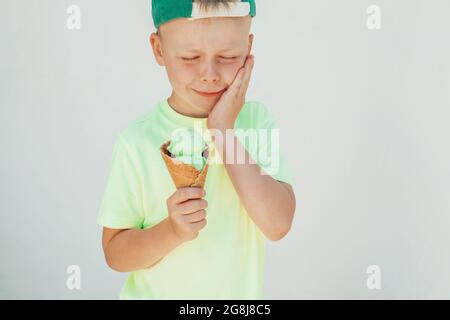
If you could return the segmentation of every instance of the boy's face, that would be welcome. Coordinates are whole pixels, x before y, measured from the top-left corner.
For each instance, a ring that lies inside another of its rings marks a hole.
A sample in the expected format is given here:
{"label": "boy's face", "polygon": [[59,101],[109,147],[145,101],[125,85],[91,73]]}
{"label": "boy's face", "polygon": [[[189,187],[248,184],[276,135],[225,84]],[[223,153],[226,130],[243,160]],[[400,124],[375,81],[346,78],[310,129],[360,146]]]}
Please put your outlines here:
{"label": "boy's face", "polygon": [[[239,69],[244,65],[246,57],[251,51],[254,36],[250,34],[251,19],[250,15],[245,17],[227,17],[200,19],[191,21],[182,18],[173,20],[161,26],[158,35],[154,33],[149,37],[157,63],[165,67],[173,90],[170,103],[175,104],[178,110],[183,110],[185,114],[196,117],[206,117],[220,98],[222,94],[232,83]],[[205,95],[200,93],[218,93],[211,95]]]}

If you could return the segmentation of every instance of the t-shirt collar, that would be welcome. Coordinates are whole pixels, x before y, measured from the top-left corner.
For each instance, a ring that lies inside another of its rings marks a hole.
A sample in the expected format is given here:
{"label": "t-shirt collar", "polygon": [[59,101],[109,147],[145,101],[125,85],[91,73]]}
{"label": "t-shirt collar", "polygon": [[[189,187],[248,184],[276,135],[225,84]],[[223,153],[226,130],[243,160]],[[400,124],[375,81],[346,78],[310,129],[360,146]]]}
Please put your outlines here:
{"label": "t-shirt collar", "polygon": [[161,104],[161,111],[168,120],[176,124],[177,125],[185,127],[191,127],[195,125],[199,126],[199,125],[206,129],[207,125],[207,118],[198,118],[186,116],[174,110],[169,104],[167,99],[165,99]]}

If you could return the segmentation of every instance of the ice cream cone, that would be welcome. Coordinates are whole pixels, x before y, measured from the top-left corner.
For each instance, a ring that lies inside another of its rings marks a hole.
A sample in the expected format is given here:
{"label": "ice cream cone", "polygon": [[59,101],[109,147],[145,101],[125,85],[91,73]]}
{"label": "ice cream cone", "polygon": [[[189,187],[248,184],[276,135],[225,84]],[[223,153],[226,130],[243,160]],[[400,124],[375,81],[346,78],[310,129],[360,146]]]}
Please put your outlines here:
{"label": "ice cream cone", "polygon": [[189,164],[184,163],[177,159],[170,156],[170,152],[166,149],[170,144],[170,140],[161,145],[160,149],[162,157],[174,182],[177,189],[185,187],[197,187],[204,188],[206,178],[209,165],[208,155],[206,151],[206,156],[207,160],[205,165],[201,171],[200,171],[193,166]]}

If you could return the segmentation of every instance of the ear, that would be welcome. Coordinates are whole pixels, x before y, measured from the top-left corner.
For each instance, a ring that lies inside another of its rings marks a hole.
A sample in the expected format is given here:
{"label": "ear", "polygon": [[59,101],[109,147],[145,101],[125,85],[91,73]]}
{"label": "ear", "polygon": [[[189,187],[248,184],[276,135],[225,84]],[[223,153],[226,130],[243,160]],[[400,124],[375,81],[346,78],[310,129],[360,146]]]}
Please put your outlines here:
{"label": "ear", "polygon": [[163,53],[162,48],[162,43],[160,35],[156,34],[157,33],[152,33],[150,36],[149,40],[152,47],[153,53],[157,62],[160,66],[165,66]]}
{"label": "ear", "polygon": [[251,53],[254,39],[254,34],[250,34],[249,36],[248,51],[249,55]]}

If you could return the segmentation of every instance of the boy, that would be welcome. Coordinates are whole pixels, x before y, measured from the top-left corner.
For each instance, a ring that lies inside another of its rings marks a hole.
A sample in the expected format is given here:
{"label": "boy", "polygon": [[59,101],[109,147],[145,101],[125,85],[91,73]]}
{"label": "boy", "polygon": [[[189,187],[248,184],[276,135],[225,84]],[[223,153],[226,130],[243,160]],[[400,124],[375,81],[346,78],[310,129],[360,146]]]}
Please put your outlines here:
{"label": "boy", "polygon": [[[120,272],[131,272],[120,294],[120,299],[261,299],[263,290],[265,238],[275,241],[285,236],[290,229],[295,211],[295,196],[291,186],[291,177],[283,157],[278,153],[276,141],[262,137],[261,131],[277,132],[272,116],[262,104],[257,102],[244,102],[254,61],[251,51],[254,36],[250,33],[251,19],[257,13],[254,0],[239,1],[209,0],[153,0],[152,13],[157,33],[151,34],[150,41],[157,63],[165,67],[173,90],[170,97],[157,104],[154,109],[131,124],[121,132],[115,144],[108,183],[99,212],[98,223],[103,226],[103,248],[108,266]],[[235,149],[249,159],[254,159],[253,163],[238,164],[228,160],[221,163],[210,163],[204,187],[184,187],[176,190],[158,148],[180,128],[191,128],[195,126],[215,132],[212,144],[221,160],[231,158]],[[256,130],[259,138],[256,144],[250,145],[235,132],[243,129]],[[266,152],[276,154],[274,159],[262,161],[260,155]],[[277,168],[271,175],[267,173],[275,162]],[[216,139],[216,135],[223,135],[224,139]]]}

